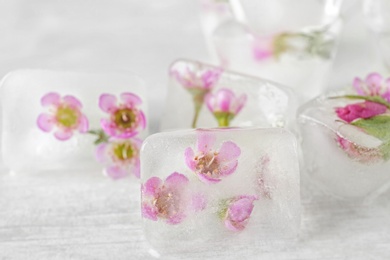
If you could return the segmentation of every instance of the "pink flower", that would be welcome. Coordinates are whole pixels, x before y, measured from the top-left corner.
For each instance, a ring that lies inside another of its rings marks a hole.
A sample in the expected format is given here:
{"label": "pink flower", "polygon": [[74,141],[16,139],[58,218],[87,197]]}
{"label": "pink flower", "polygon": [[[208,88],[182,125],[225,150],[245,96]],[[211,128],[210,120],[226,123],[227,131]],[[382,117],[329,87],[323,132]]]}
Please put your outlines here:
{"label": "pink flower", "polygon": [[273,57],[274,53],[273,47],[274,39],[271,37],[265,37],[261,38],[257,38],[254,43],[253,48],[253,55],[256,61],[263,61]]}
{"label": "pink flower", "polygon": [[228,200],[225,202],[223,207],[220,212],[220,216],[224,222],[226,228],[232,231],[241,231],[245,228],[249,221],[252,212],[254,207],[254,201],[259,199],[257,196],[244,195],[242,196],[238,196]]}
{"label": "pink flower", "polygon": [[88,131],[89,125],[87,117],[81,112],[82,106],[81,102],[73,96],[69,95],[62,97],[57,93],[52,92],[45,95],[41,98],[41,105],[49,108],[49,113],[43,113],[38,116],[37,120],[37,124],[40,129],[45,132],[51,132],[55,126],[56,130],[54,135],[57,139],[63,141],[70,139],[73,135],[73,131],[77,130],[81,133],[85,133]]}
{"label": "pink flower", "polygon": [[338,135],[337,136],[336,141],[341,149],[351,158],[361,163],[372,163],[376,162],[381,161],[383,157],[379,149],[362,147]]}
{"label": "pink flower", "polygon": [[357,77],[354,79],[353,86],[358,94],[364,96],[380,96],[388,102],[390,102],[390,78],[389,78],[385,80],[383,78],[380,74],[376,73],[372,73],[367,76],[365,81]]}
{"label": "pink flower", "polygon": [[186,193],[189,182],[188,178],[182,174],[174,172],[163,181],[157,177],[153,177],[149,179],[143,184],[141,189],[142,193],[142,216],[153,221],[157,221],[158,218],[163,219],[169,224],[177,224],[181,222],[185,219],[186,215],[187,203],[188,203]]}
{"label": "pink flower", "polygon": [[238,114],[241,110],[245,104],[247,98],[245,94],[243,94],[239,97],[235,97],[237,96],[231,90],[224,88],[222,88],[218,90],[216,94],[211,94],[207,95],[206,100],[207,105],[209,109],[212,113],[226,113],[231,114],[234,116]]}
{"label": "pink flower", "polygon": [[142,140],[137,138],[127,139],[127,140],[111,138],[108,142],[99,144],[96,149],[96,157],[99,162],[106,165],[105,172],[107,175],[113,179],[117,179],[122,178],[132,173],[138,178],[140,174],[140,165],[139,154],[140,148],[142,144]]}
{"label": "pink flower", "polygon": [[372,117],[381,114],[385,113],[387,109],[387,107],[381,104],[373,102],[367,101],[358,103],[354,104],[351,104],[344,107],[340,107],[336,108],[336,112],[339,118],[349,123],[355,120],[356,119],[362,118],[364,119]]}
{"label": "pink flower", "polygon": [[171,70],[171,74],[182,86],[191,91],[195,91],[195,90],[208,92],[213,88],[219,79],[222,73],[222,69],[219,68],[217,69],[202,70],[199,64],[198,67],[191,69],[188,66],[185,71],[181,72],[177,70]]}
{"label": "pink flower", "polygon": [[124,139],[132,137],[136,135],[146,127],[146,121],[144,113],[137,107],[142,104],[142,100],[136,95],[131,93],[122,93],[120,96],[122,102],[117,105],[117,98],[110,94],[102,94],[99,99],[99,106],[102,110],[110,115],[110,117],[101,119],[101,125],[104,131],[109,135],[115,137]]}
{"label": "pink flower", "polygon": [[213,113],[219,124],[219,126],[229,126],[230,122],[241,110],[245,104],[247,98],[245,94],[243,94],[239,97],[234,94],[231,90],[225,88],[221,88],[214,94],[209,93],[206,97],[206,103],[209,110]]}
{"label": "pink flower", "polygon": [[203,183],[211,184],[220,182],[222,178],[234,173],[238,165],[238,157],[240,156],[241,152],[240,148],[234,143],[230,141],[223,142],[219,151],[212,148],[216,140],[216,136],[206,132],[198,132],[198,137],[196,147],[197,150],[196,154],[190,146],[185,151],[185,161],[187,165],[198,177]]}

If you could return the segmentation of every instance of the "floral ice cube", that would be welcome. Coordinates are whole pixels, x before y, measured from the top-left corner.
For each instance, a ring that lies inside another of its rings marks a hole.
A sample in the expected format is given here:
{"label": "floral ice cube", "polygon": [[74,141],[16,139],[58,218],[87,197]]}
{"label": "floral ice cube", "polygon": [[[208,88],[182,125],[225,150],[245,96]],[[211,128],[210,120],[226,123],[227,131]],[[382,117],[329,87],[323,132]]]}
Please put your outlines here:
{"label": "floral ice cube", "polygon": [[169,129],[205,127],[249,126],[260,127],[286,127],[291,126],[291,120],[295,117],[296,103],[295,96],[290,89],[268,81],[228,71],[224,71],[220,68],[194,61],[180,60],[172,65],[170,69],[170,79],[166,107],[163,119],[161,121],[161,128],[165,130]]}
{"label": "floral ice cube", "polygon": [[300,217],[299,171],[295,137],[283,128],[219,128],[209,129],[185,130],[155,134],[145,140],[141,153],[141,170],[142,194],[141,205],[146,237],[154,249],[162,253],[212,249],[223,252],[228,247],[244,248],[255,245],[294,241],[299,229]]}
{"label": "floral ice cube", "polygon": [[14,171],[31,171],[88,167],[94,165],[96,152],[99,160],[103,162],[106,169],[106,173],[114,178],[118,178],[134,171],[134,175],[139,175],[139,160],[140,140],[147,135],[146,120],[145,86],[141,79],[127,74],[114,72],[99,73],[63,72],[39,70],[21,70],[10,73],[3,79],[1,87],[2,122],[2,156],[5,166]]}
{"label": "floral ice cube", "polygon": [[336,196],[346,199],[362,199],[378,194],[390,181],[389,169],[390,165],[390,90],[389,79],[385,80],[378,73],[372,73],[364,80],[357,78],[353,81],[353,90],[329,94],[316,99],[306,104],[300,109],[299,120],[300,131],[302,136],[302,145],[305,167],[311,178],[327,191]]}

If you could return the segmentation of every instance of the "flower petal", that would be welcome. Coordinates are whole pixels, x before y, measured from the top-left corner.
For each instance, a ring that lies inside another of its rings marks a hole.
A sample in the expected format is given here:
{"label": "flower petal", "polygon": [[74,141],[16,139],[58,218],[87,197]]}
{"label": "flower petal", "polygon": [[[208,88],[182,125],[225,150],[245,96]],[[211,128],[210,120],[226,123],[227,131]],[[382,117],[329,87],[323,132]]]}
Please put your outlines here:
{"label": "flower petal", "polygon": [[223,163],[226,162],[237,159],[240,156],[241,152],[240,148],[233,142],[229,141],[225,141],[227,142],[222,143],[220,150],[219,148],[218,157],[219,161]]}
{"label": "flower petal", "polygon": [[185,150],[184,157],[185,155],[185,162],[188,167],[193,171],[197,170],[196,169],[196,163],[194,159],[195,155],[193,149],[189,147]]}
{"label": "flower petal", "polygon": [[113,165],[111,166],[110,166],[105,169],[106,175],[113,179],[119,179],[124,177],[128,175],[128,171],[124,168],[119,166]]}
{"label": "flower petal", "polygon": [[107,118],[102,118],[100,122],[102,128],[104,132],[110,136],[111,136],[115,137],[116,135],[116,130],[115,126],[112,125],[110,120],[106,119]]}
{"label": "flower petal", "polygon": [[216,135],[209,132],[199,131],[197,133],[197,150],[201,152],[205,153],[212,149],[212,147],[214,144],[216,140]]}
{"label": "flower petal", "polygon": [[78,108],[82,108],[82,104],[81,103],[78,99],[73,96],[69,95],[65,96],[63,98],[64,103],[68,104],[70,106]]}
{"label": "flower petal", "polygon": [[194,194],[192,197],[191,209],[196,212],[202,211],[202,210],[206,208],[207,205],[207,201],[205,195],[198,193],[199,194]]}
{"label": "flower petal", "polygon": [[372,73],[368,75],[366,79],[366,83],[370,89],[372,93],[378,94],[380,90],[382,81],[383,79],[381,75],[377,73]]}
{"label": "flower petal", "polygon": [[111,113],[116,110],[117,106],[116,105],[117,99],[114,95],[108,94],[102,94],[99,98],[99,106],[104,112]]}
{"label": "flower petal", "polygon": [[159,190],[163,183],[163,182],[160,178],[156,177],[152,177],[146,181],[142,186],[142,195],[145,196],[149,196],[156,197],[157,195],[158,190]]}
{"label": "flower petal", "polygon": [[156,208],[149,205],[145,203],[143,203],[141,207],[141,212],[143,217],[151,220],[156,221],[158,220],[157,215],[158,214]]}
{"label": "flower petal", "polygon": [[223,176],[227,176],[235,172],[238,165],[238,160],[234,160],[230,162],[222,165],[220,168],[220,175]]}
{"label": "flower petal", "polygon": [[353,82],[353,86],[356,92],[360,95],[367,95],[367,94],[364,89],[364,86],[365,84],[360,78],[356,77]]}
{"label": "flower petal", "polygon": [[209,110],[209,111],[213,113],[215,110],[215,97],[212,93],[208,93],[205,97],[205,102]]}
{"label": "flower petal", "polygon": [[173,173],[167,177],[165,181],[165,185],[168,187],[173,187],[173,188],[177,187],[181,187],[189,182],[188,178],[185,175],[175,172]]}
{"label": "flower petal", "polygon": [[71,130],[65,129],[61,129],[57,130],[54,134],[54,135],[58,140],[65,141],[69,139],[73,136],[73,132]]}
{"label": "flower petal", "polygon": [[173,225],[181,223],[185,218],[187,216],[183,213],[178,213],[176,214],[171,216],[165,221],[169,224]]}
{"label": "flower petal", "polygon": [[80,133],[86,133],[89,129],[89,122],[86,116],[82,114],[80,117],[79,121],[79,125],[78,129]]}
{"label": "flower petal", "polygon": [[136,177],[139,179],[140,177],[140,160],[141,159],[137,158],[134,165],[133,173],[135,176]]}
{"label": "flower petal", "polygon": [[45,132],[50,132],[53,128],[55,124],[55,117],[49,114],[45,114],[43,113],[39,115],[37,119],[37,124],[40,129]]}
{"label": "flower petal", "polygon": [[218,109],[219,110],[223,112],[229,112],[232,103],[235,99],[235,94],[229,89],[223,88],[219,90],[218,91],[216,95],[216,101]]}
{"label": "flower petal", "polygon": [[237,226],[232,223],[230,219],[226,219],[224,222],[226,228],[232,231],[236,232],[240,231],[244,229],[244,226],[242,225],[237,225]]}
{"label": "flower petal", "polygon": [[213,178],[210,177],[206,175],[197,173],[197,175],[200,181],[202,181],[204,183],[209,184],[213,184],[217,183],[221,181],[221,179]]}
{"label": "flower petal", "polygon": [[95,156],[97,161],[104,164],[105,163],[110,162],[109,157],[107,153],[107,149],[108,145],[107,143],[101,143],[96,147]]}
{"label": "flower petal", "polygon": [[51,92],[45,95],[41,98],[41,105],[44,106],[58,106],[60,103],[61,98],[59,94],[54,92]]}
{"label": "flower petal", "polygon": [[243,94],[236,100],[234,110],[232,111],[234,114],[238,114],[244,106],[246,102],[247,98],[247,95],[245,94]]}
{"label": "flower petal", "polygon": [[132,93],[122,93],[120,96],[122,100],[127,106],[132,107],[137,106],[142,104],[142,101],[140,97]]}
{"label": "flower petal", "polygon": [[146,127],[146,118],[143,112],[141,111],[139,111],[138,116],[138,122],[140,130],[144,130]]}

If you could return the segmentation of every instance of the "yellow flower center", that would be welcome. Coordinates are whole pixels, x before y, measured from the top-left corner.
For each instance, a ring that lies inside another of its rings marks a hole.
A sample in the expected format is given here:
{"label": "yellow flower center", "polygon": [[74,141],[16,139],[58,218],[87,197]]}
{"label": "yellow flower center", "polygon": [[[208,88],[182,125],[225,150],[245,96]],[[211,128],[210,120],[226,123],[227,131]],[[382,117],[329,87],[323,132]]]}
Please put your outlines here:
{"label": "yellow flower center", "polygon": [[161,217],[165,217],[165,218],[175,214],[179,211],[179,204],[178,197],[173,195],[173,193],[169,191],[163,190],[159,195],[153,202],[154,206],[156,207],[158,211],[158,215]]}
{"label": "yellow flower center", "polygon": [[67,106],[61,106],[57,109],[56,114],[56,119],[59,124],[67,128],[72,128],[76,126],[77,126],[80,113],[77,110]]}
{"label": "yellow flower center", "polygon": [[113,116],[114,117],[113,119],[116,125],[120,128],[125,129],[132,128],[135,126],[137,118],[136,114],[136,110],[127,108],[123,108],[116,111]]}
{"label": "yellow flower center", "polygon": [[113,149],[113,153],[115,157],[116,160],[122,161],[126,161],[132,159],[135,155],[137,151],[136,150],[134,146],[129,142],[122,142],[124,143],[119,143],[114,145]]}
{"label": "yellow flower center", "polygon": [[197,156],[194,158],[197,163],[196,168],[196,170],[202,174],[209,176],[214,178],[219,177],[219,166],[220,166],[218,161],[217,158],[218,153],[216,152],[209,152],[209,153],[202,155]]}

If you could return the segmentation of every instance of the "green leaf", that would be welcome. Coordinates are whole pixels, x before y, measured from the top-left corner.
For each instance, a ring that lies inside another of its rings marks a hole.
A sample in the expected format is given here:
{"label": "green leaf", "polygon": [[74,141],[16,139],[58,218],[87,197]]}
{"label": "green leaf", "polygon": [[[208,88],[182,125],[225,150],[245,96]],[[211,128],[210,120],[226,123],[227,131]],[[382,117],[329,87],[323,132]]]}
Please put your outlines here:
{"label": "green leaf", "polygon": [[386,141],[390,141],[390,116],[384,115],[381,115],[366,119],[362,119],[356,120],[357,121],[350,123],[353,125],[363,129],[367,133],[385,142]]}
{"label": "green leaf", "polygon": [[368,119],[360,119],[356,121],[351,123],[351,124],[360,128],[364,130],[368,134],[380,139],[383,143],[379,148],[381,151],[385,160],[390,159],[390,116],[385,115],[376,116]]}

